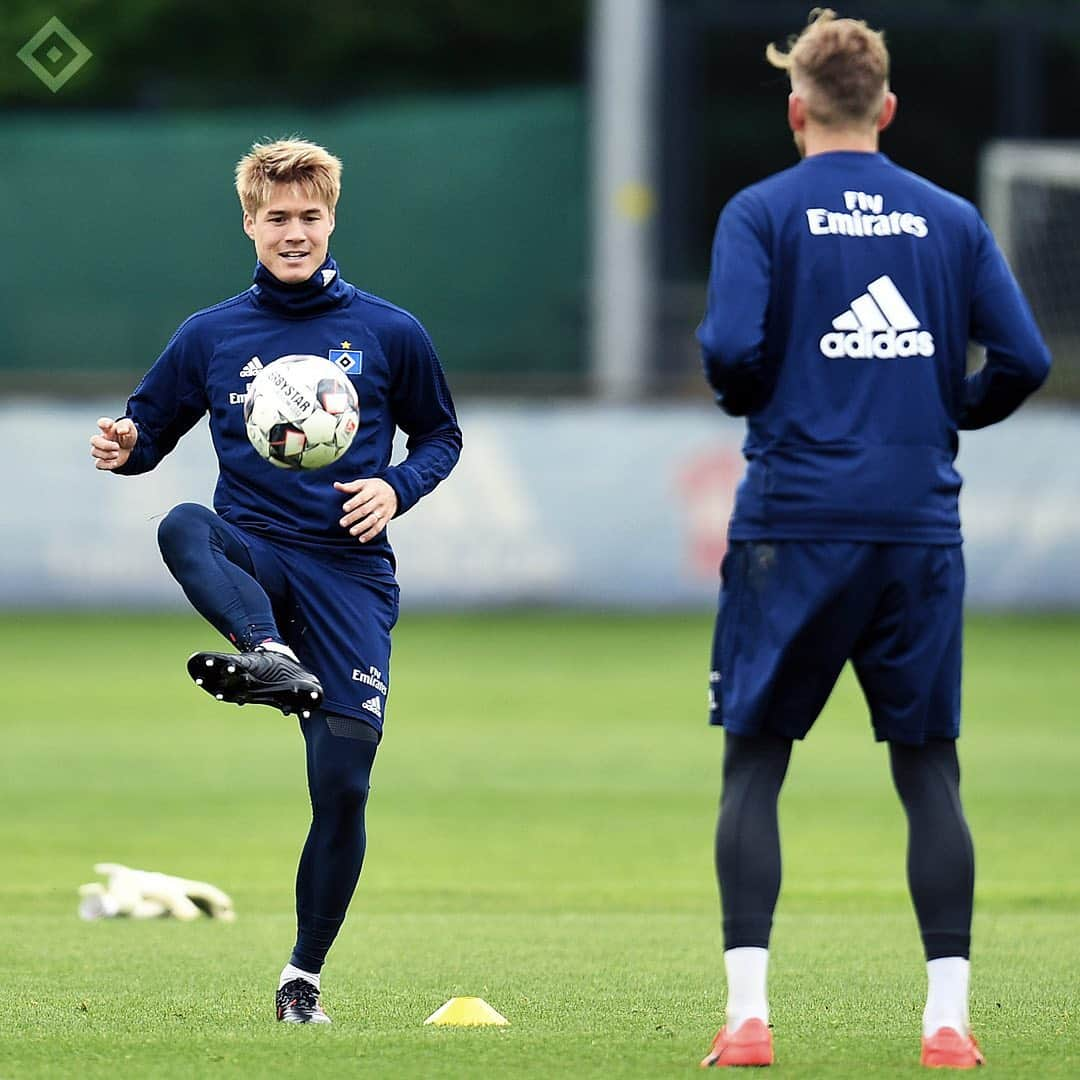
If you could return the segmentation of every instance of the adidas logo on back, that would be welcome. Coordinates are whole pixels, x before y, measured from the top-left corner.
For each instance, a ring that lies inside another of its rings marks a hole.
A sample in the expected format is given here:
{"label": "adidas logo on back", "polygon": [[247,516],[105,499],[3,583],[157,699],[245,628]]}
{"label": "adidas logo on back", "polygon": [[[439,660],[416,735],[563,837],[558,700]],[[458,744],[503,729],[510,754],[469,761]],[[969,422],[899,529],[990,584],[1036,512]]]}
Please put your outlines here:
{"label": "adidas logo on back", "polygon": [[920,329],[921,323],[893,282],[886,274],[870,283],[866,292],[853,301],[850,308],[832,320],[833,331],[825,334],[819,341],[822,354],[830,358],[879,358],[884,359],[913,356],[930,357],[934,355],[934,341],[931,333]]}

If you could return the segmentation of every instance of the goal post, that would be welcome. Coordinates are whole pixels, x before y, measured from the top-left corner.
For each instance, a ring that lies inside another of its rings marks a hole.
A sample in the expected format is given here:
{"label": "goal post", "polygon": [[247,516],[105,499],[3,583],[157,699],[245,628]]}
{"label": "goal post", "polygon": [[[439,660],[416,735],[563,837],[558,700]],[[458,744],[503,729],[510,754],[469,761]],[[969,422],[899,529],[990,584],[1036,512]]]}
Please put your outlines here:
{"label": "goal post", "polygon": [[980,204],[985,217],[1027,297],[1055,360],[1049,389],[1054,396],[1080,400],[1080,142],[998,140],[987,145],[980,160]]}

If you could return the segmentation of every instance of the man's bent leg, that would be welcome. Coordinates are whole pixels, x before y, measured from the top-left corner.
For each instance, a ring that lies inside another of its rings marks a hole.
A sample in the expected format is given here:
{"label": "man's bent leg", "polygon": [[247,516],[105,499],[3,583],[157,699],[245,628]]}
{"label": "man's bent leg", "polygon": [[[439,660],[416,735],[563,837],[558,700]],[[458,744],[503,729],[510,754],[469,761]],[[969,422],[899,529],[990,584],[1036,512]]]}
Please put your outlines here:
{"label": "man's bent leg", "polygon": [[158,543],[165,564],[195,609],[222,634],[244,652],[267,640],[280,643],[282,639],[275,621],[269,597],[256,579],[250,553],[233,532],[214,512],[198,504],[184,503],[173,508],[159,524]]}
{"label": "man's bent leg", "polygon": [[257,578],[251,554],[236,531],[206,507],[191,503],[177,505],[162,521],[157,534],[164,561],[194,607],[241,651],[236,655],[200,651],[189,658],[186,668],[195,684],[220,701],[271,705],[287,714],[309,715],[322,702],[322,687],[317,677],[303,667],[279,634],[269,596]]}

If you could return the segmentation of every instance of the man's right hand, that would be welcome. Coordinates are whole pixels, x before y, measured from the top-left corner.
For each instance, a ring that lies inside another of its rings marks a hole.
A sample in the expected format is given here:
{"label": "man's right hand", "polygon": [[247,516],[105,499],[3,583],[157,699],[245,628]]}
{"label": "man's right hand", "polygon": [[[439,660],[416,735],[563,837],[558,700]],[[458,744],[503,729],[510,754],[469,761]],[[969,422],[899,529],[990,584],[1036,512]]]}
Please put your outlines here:
{"label": "man's right hand", "polygon": [[138,435],[136,426],[130,418],[115,420],[104,416],[96,422],[101,433],[90,438],[91,454],[95,461],[95,467],[100,470],[114,470],[123,466],[127,461],[136,443]]}

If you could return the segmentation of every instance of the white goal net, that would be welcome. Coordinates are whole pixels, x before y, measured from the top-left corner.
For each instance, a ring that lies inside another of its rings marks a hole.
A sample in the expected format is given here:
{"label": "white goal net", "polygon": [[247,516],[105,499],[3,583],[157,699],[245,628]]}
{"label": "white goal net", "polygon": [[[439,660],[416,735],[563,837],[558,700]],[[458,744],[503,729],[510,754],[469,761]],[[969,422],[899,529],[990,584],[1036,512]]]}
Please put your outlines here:
{"label": "white goal net", "polygon": [[1080,400],[1080,143],[1002,140],[987,145],[980,162],[980,199],[985,217],[1030,302],[1038,322],[1054,356],[1055,369],[1051,384],[1055,393]]}

